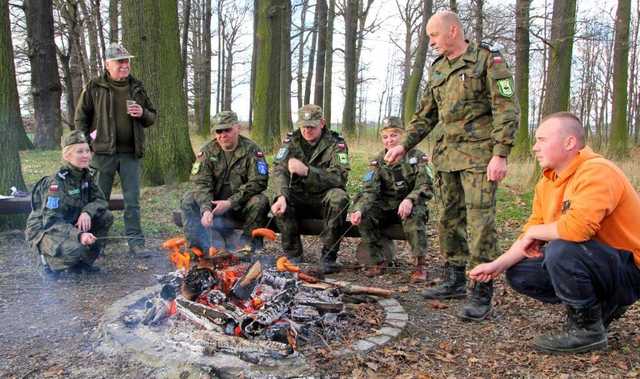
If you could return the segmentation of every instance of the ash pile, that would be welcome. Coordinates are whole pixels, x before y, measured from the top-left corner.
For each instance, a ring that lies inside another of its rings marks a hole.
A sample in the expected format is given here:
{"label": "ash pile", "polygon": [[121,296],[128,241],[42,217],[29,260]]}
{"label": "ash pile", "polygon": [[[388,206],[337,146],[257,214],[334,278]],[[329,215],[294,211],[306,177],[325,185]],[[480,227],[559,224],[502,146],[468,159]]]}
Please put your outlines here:
{"label": "ash pile", "polygon": [[183,240],[168,240],[171,260],[178,266],[178,270],[161,277],[162,289],[157,297],[147,299],[143,307],[132,309],[123,315],[122,321],[127,328],[137,328],[142,325],[156,330],[164,328],[167,343],[178,349],[205,356],[220,353],[232,354],[245,361],[260,364],[267,360],[276,360],[296,356],[301,349],[307,350],[314,346],[323,346],[349,338],[355,316],[345,305],[345,293],[349,302],[353,302],[354,296],[369,295],[385,296],[391,294],[379,288],[353,286],[347,283],[332,283],[324,282],[303,272],[284,257],[259,256],[252,262],[242,262],[242,252],[231,253],[215,251],[206,256],[198,251],[188,253],[177,249],[185,244]]}

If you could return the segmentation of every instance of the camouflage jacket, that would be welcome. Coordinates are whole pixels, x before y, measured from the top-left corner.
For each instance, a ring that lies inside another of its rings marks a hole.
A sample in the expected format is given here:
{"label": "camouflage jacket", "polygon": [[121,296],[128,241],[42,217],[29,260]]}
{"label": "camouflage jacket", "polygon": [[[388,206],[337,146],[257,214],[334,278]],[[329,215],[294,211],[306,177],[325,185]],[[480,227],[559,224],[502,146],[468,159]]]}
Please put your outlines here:
{"label": "camouflage jacket", "polygon": [[366,204],[370,205],[374,203],[386,210],[395,210],[403,199],[410,199],[414,204],[425,203],[433,197],[433,185],[431,169],[429,166],[427,156],[417,149],[411,149],[397,165],[389,166],[384,161],[385,151],[380,152],[370,163],[370,169],[363,178],[363,191],[357,198],[353,206],[353,211],[362,211]]}
{"label": "camouflage jacket", "polygon": [[74,225],[82,212],[86,212],[93,218],[108,210],[108,203],[104,195],[95,182],[95,171],[91,169],[78,169],[69,165],[64,165],[56,174],[40,179],[33,188],[31,202],[32,210],[27,220],[26,237],[31,246],[35,249],[45,233],[51,233],[62,234],[79,241],[81,231]]}
{"label": "camouflage jacket", "polygon": [[422,97],[420,106],[410,122],[404,144],[406,150],[413,148],[435,128],[435,144],[432,156],[435,168],[440,171],[456,171],[469,168],[480,168],[485,169],[492,156],[496,155],[505,157],[509,154],[517,127],[519,111],[515,96],[512,74],[499,51],[489,49],[484,43],[479,47],[470,42],[466,52],[451,63],[443,56],[438,57],[430,68],[429,81]]}
{"label": "camouflage jacket", "polygon": [[[277,153],[275,158],[274,179],[274,190],[276,198],[282,195],[288,198],[290,192],[304,193],[314,196],[320,195],[333,188],[345,189],[350,169],[348,154],[348,148],[345,141],[338,133],[325,129],[310,158],[306,159],[302,146],[304,140],[299,129],[290,133]],[[310,168],[307,177],[302,177],[294,175],[292,179],[288,170],[288,162],[289,158],[297,158]]]}
{"label": "camouflage jacket", "polygon": [[268,167],[261,149],[252,140],[240,135],[237,147],[234,151],[231,161],[227,163],[224,151],[214,139],[202,147],[192,168],[191,175],[191,180],[194,186],[193,193],[194,198],[198,204],[202,213],[207,210],[212,210],[211,200],[230,200],[232,210],[239,210],[248,202],[251,197],[264,191],[268,184]]}

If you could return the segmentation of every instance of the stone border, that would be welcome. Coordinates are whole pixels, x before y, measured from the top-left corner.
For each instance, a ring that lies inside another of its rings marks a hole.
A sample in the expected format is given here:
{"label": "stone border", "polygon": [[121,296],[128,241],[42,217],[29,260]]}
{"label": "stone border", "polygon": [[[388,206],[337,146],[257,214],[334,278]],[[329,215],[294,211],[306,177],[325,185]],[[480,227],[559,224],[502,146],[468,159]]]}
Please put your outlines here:
{"label": "stone border", "polygon": [[[122,310],[147,297],[159,292],[160,285],[154,285],[134,292],[113,303],[107,310],[101,319],[96,335],[100,345],[97,349],[109,355],[118,351],[135,355],[139,359],[151,366],[158,368],[168,365],[176,368],[194,365],[203,368],[207,366],[216,368],[221,377],[235,377],[240,374],[250,377],[260,377],[265,374],[269,375],[269,367],[261,366],[256,367],[234,356],[226,354],[220,354],[206,357],[202,356],[190,362],[183,362],[178,354],[165,355],[162,361],[153,360],[155,354],[146,345],[144,340],[134,340],[127,338],[130,332],[127,328],[120,326],[120,318]],[[408,315],[400,303],[394,298],[378,299],[377,303],[383,308],[385,319],[382,327],[375,334],[356,341],[347,347],[332,352],[333,358],[353,354],[364,354],[387,343],[401,333],[408,321]],[[279,366],[288,369],[290,374],[297,376],[305,376],[310,368],[301,354],[297,356],[281,360]]]}

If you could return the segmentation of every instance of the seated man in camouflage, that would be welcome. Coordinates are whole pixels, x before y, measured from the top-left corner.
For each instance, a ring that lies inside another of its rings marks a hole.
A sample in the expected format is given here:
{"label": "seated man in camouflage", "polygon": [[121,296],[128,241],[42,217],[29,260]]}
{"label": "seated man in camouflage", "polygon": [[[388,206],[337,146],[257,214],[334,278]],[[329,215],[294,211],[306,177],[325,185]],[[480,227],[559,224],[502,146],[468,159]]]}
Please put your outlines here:
{"label": "seated man in camouflage", "polygon": [[186,194],[182,201],[181,208],[184,224],[184,231],[190,245],[202,249],[205,253],[210,247],[227,248],[224,239],[233,229],[235,222],[243,223],[242,243],[251,243],[253,251],[262,249],[262,239],[253,240],[251,236],[252,229],[262,227],[266,224],[269,202],[267,198],[262,192],[268,187],[268,167],[261,149],[250,139],[241,135],[237,115],[231,111],[224,111],[216,115],[211,131],[215,138],[203,146],[197,156],[191,172],[194,190]]}
{"label": "seated man in camouflage", "polygon": [[39,255],[43,264],[45,274],[55,277],[60,272],[66,270],[73,272],[95,272],[100,270],[91,265],[104,249],[104,241],[96,239],[106,236],[113,222],[113,218],[103,193],[96,184],[95,171],[89,168],[91,160],[91,150],[84,134],[79,131],[75,131],[63,138],[62,149],[62,156],[65,163],[54,175],[42,178],[34,187],[32,194],[32,211],[27,219],[26,238],[30,245]]}
{"label": "seated man in camouflage", "polygon": [[381,275],[388,264],[383,255],[383,240],[382,229],[390,224],[401,223],[410,244],[416,265],[410,281],[416,283],[426,281],[425,258],[427,247],[426,225],[428,218],[427,201],[433,197],[431,174],[426,155],[417,149],[410,149],[399,163],[391,165],[384,162],[384,156],[389,149],[400,144],[405,130],[399,118],[390,117],[384,120],[381,137],[384,148],[370,163],[370,169],[364,177],[364,188],[354,205],[354,211],[350,216],[351,223],[359,226],[360,232],[373,264],[364,274],[370,277]]}
{"label": "seated man in camouflage", "polygon": [[299,129],[289,135],[275,157],[276,165],[274,171],[274,190],[276,200],[271,208],[281,233],[283,250],[294,261],[302,259],[303,251],[298,228],[298,218],[323,218],[325,228],[320,235],[322,246],[320,268],[325,273],[337,272],[340,268],[336,260],[340,244],[340,239],[346,220],[346,212],[349,205],[349,199],[345,189],[350,168],[346,143],[341,136],[325,127],[325,121],[322,116],[322,108],[316,105],[305,105],[299,111],[297,124]]}

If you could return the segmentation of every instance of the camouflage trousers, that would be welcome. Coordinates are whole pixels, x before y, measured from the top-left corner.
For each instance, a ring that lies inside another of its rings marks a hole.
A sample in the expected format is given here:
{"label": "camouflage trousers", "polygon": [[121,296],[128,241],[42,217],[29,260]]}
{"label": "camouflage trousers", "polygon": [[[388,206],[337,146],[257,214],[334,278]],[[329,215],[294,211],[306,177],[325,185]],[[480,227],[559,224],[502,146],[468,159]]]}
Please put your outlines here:
{"label": "camouflage trousers", "polygon": [[488,181],[485,170],[475,169],[469,169],[461,171],[447,172],[439,171],[436,176],[436,185],[443,208],[439,222],[440,249],[451,265],[473,267],[478,264],[490,261],[497,256],[497,238],[495,224],[495,208],[497,183]]}
{"label": "camouflage trousers", "polygon": [[284,214],[275,218],[281,234],[283,251],[290,257],[302,257],[303,251],[298,225],[299,219],[322,218],[324,228],[319,236],[322,244],[322,254],[327,254],[332,258],[336,258],[340,245],[339,240],[345,229],[347,209],[349,205],[349,197],[343,189],[333,188],[318,197],[292,192],[287,199],[287,206]]}
{"label": "camouflage trousers", "polygon": [[383,227],[395,224],[402,224],[402,227],[411,247],[413,257],[424,257],[427,249],[427,239],[426,226],[428,219],[428,211],[426,205],[422,204],[415,204],[410,215],[406,219],[401,220],[397,213],[397,202],[396,207],[384,209],[382,202],[375,202],[363,206],[361,223],[359,229],[362,241],[365,245],[368,251],[373,264],[381,263],[385,258],[383,254],[383,246],[382,239],[385,238],[382,233]]}
{"label": "camouflage trousers", "polygon": [[[70,237],[68,233],[55,232],[45,233],[37,246],[38,252],[44,261],[52,271],[59,271],[71,268],[81,263],[91,265],[103,251],[106,244],[104,240],[97,240],[94,244],[87,246],[81,244],[78,239]],[[89,232],[93,234],[98,238],[107,236],[109,229],[113,223],[113,214],[108,210],[100,215],[92,218],[91,222],[92,226]]]}
{"label": "camouflage trousers", "polygon": [[241,243],[247,243],[251,241],[251,231],[256,228],[265,227],[267,220],[267,216],[269,209],[269,202],[267,196],[260,194],[251,197],[247,203],[241,208],[237,210],[231,209],[222,215],[215,216],[212,228],[208,230],[201,224],[201,210],[190,191],[184,197],[181,204],[181,210],[183,221],[183,228],[186,237],[191,246],[197,247],[206,252],[211,247],[230,249],[226,242],[227,237],[232,234],[237,223],[242,224],[243,228]]}

